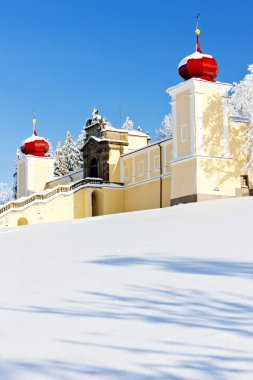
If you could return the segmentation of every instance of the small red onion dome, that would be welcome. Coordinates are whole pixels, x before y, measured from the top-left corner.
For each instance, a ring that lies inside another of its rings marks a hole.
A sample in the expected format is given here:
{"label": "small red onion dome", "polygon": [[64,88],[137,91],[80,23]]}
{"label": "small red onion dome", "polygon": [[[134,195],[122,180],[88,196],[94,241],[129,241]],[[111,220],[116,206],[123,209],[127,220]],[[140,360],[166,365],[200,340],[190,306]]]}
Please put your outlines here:
{"label": "small red onion dome", "polygon": [[200,78],[205,80],[214,82],[216,77],[217,77],[219,72],[217,63],[215,59],[211,55],[203,54],[200,48],[200,40],[199,36],[200,34],[200,30],[196,29],[197,42],[196,47],[196,52],[188,56],[181,60],[178,67],[178,71],[180,76],[187,80],[193,78]]}
{"label": "small red onion dome", "polygon": [[21,148],[22,153],[26,155],[30,155],[44,157],[46,153],[47,153],[49,149],[49,145],[47,141],[43,138],[38,136],[36,130],[36,120],[34,117],[33,122],[33,135],[25,140],[23,142]]}

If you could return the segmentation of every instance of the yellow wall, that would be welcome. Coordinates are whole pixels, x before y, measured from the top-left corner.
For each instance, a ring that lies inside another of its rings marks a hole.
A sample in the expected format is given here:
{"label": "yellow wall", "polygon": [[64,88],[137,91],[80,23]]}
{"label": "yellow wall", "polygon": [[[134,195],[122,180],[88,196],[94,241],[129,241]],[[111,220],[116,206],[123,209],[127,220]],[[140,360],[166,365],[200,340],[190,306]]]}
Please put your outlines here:
{"label": "yellow wall", "polygon": [[45,187],[48,181],[50,181],[53,177],[53,167],[55,159],[51,157],[41,157],[29,156],[25,156],[17,161],[17,170],[18,192],[17,197],[28,196],[34,193],[41,192]]}
{"label": "yellow wall", "polygon": [[[152,147],[152,148],[150,151],[150,178],[156,177],[160,175],[160,149],[158,145],[154,146],[156,147]],[[163,160],[163,157],[162,158]]]}
{"label": "yellow wall", "polygon": [[162,148],[165,149],[166,149],[166,173],[167,173],[171,172],[172,168],[171,170],[171,163],[173,156],[173,146],[172,142],[167,144],[166,143],[165,147]]}
{"label": "yellow wall", "polygon": [[139,154],[135,156],[135,182],[139,182],[144,180],[148,178],[148,154],[146,150],[142,150]]}
{"label": "yellow wall", "polygon": [[21,210],[13,210],[6,214],[7,215],[0,216],[0,227],[9,226],[13,227],[18,225],[18,220],[21,218],[26,218],[29,225],[34,224],[55,221],[74,219],[74,205],[73,201],[74,199],[73,195],[69,196],[59,195],[56,198],[50,199],[46,202],[37,203],[28,205],[27,207]]}
{"label": "yellow wall", "polygon": [[127,157],[123,159],[124,171],[125,178],[124,179],[124,183],[127,185],[132,183],[133,181],[133,157],[131,156],[127,156]]}
{"label": "yellow wall", "polygon": [[193,159],[188,159],[176,162],[172,164],[172,171],[171,194],[171,199],[174,199],[185,196],[195,194],[197,193],[196,175],[197,169],[197,162],[196,158],[191,158]]}
{"label": "yellow wall", "polygon": [[112,182],[120,182],[120,150],[118,149],[110,149],[109,156],[109,181]]}
{"label": "yellow wall", "polygon": [[73,172],[71,172],[63,176],[57,177],[56,177],[52,180],[48,182],[47,181],[46,188],[53,188],[59,185],[66,185],[72,182],[74,182],[82,179],[83,177],[83,169]]}
{"label": "yellow wall", "polygon": [[143,184],[128,187],[125,191],[125,198],[124,211],[131,211],[158,208],[160,207],[160,180],[158,179],[156,180],[150,181]]}
{"label": "yellow wall", "polygon": [[223,108],[221,92],[216,90],[215,88],[203,88],[202,103],[203,111],[203,136],[204,150],[206,154],[220,156],[224,156],[224,138],[223,115]]}
{"label": "yellow wall", "polygon": [[176,95],[177,111],[176,117],[177,123],[177,151],[179,156],[189,155],[191,152],[191,147],[190,124],[190,105],[188,91],[184,91]]}
{"label": "yellow wall", "polygon": [[197,190],[198,194],[206,195],[219,196],[235,196],[235,188],[240,186],[240,176],[235,169],[235,167],[233,159],[226,159],[204,158],[198,158],[197,177]]}
{"label": "yellow wall", "polygon": [[128,141],[129,145],[126,148],[124,152],[124,153],[144,147],[148,145],[149,141],[150,140],[146,137],[148,136],[143,136],[136,134],[131,135],[131,131],[129,131],[128,136]]}

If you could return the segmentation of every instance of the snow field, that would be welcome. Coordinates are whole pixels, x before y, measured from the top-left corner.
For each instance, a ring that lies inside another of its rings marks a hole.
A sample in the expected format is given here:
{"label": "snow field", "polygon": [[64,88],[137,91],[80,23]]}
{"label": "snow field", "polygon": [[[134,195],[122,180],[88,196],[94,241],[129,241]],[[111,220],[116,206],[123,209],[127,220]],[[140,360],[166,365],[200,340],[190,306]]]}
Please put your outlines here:
{"label": "snow field", "polygon": [[0,230],[0,379],[7,380],[137,379],[206,380],[212,379],[249,380],[253,379],[253,307],[252,284],[253,277],[252,228],[253,198],[242,198],[176,206],[172,208],[123,214],[64,222]]}

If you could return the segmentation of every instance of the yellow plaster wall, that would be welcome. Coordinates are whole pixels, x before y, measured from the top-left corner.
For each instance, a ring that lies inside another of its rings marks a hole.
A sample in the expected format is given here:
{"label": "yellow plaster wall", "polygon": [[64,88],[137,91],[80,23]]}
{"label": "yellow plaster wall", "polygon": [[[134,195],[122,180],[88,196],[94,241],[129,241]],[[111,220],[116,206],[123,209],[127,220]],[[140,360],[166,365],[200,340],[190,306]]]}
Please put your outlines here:
{"label": "yellow plaster wall", "polygon": [[[160,175],[160,149],[158,145],[156,146],[151,148],[150,151],[150,178],[155,177]],[[155,168],[155,160],[158,165],[157,164],[157,168]]]}
{"label": "yellow plaster wall", "polygon": [[147,209],[160,208],[160,181],[158,178],[157,180],[149,181],[142,184],[137,185],[129,187],[125,190],[125,196],[124,209],[126,212],[131,211],[143,210]]}
{"label": "yellow plaster wall", "polygon": [[204,158],[198,158],[197,181],[197,193],[202,194],[216,196],[235,196],[235,191],[236,187],[241,187],[240,182],[240,175],[236,169],[233,159],[226,159]]}
{"label": "yellow plaster wall", "polygon": [[59,177],[55,177],[55,179],[46,183],[46,188],[50,189],[55,187],[59,185],[66,185],[72,182],[74,182],[82,179],[83,177],[83,168],[79,173],[71,172],[67,175]]}
{"label": "yellow plaster wall", "polygon": [[171,202],[171,176],[167,176],[162,178],[162,207],[169,207]]}
{"label": "yellow plaster wall", "polygon": [[103,213],[104,215],[124,212],[124,201],[125,191],[124,189],[108,188],[104,188],[102,189],[103,199]]}
{"label": "yellow plaster wall", "polygon": [[164,147],[163,145],[163,149],[166,149],[166,173],[170,173],[172,169],[171,168],[171,163],[170,163],[173,157],[173,144],[171,143],[167,143]]}
{"label": "yellow plaster wall", "polygon": [[218,156],[224,156],[224,138],[223,115],[223,109],[221,92],[214,88],[207,88],[203,86],[202,104],[203,114],[203,136],[204,150],[206,154]]}
{"label": "yellow plaster wall", "polygon": [[49,179],[50,171],[50,167],[51,163],[50,160],[45,159],[41,158],[42,159],[32,158],[28,158],[28,175],[30,179],[29,181],[28,179],[28,194],[32,194],[35,193],[40,192],[44,190],[45,186]]}
{"label": "yellow plaster wall", "polygon": [[126,148],[124,152],[125,153],[129,152],[130,151],[144,147],[148,145],[148,141],[147,137],[143,136],[133,135],[132,136],[129,132],[128,137],[128,141],[129,145]]}
{"label": "yellow plaster wall", "polygon": [[197,192],[196,174],[197,170],[197,162],[196,158],[192,158],[194,159],[189,159],[178,162],[172,163],[172,170],[171,193],[171,199],[182,197],[189,195],[196,194]]}
{"label": "yellow plaster wall", "polygon": [[109,154],[109,181],[112,182],[120,182],[120,150],[118,149],[110,149]]}
{"label": "yellow plaster wall", "polygon": [[[190,124],[190,102],[189,98],[188,91],[184,91],[176,95],[176,102],[177,106],[176,110],[177,130],[177,151],[179,158],[180,156],[189,155],[191,152],[191,147]],[[181,126],[186,125],[185,129],[186,135],[186,141],[183,142],[181,139]]]}
{"label": "yellow plaster wall", "polygon": [[[141,151],[138,155],[135,156],[135,182],[139,182],[144,180],[148,178],[148,155],[147,150],[143,150],[145,151]],[[143,166],[143,171],[142,174],[139,170],[140,168],[141,170],[140,166]],[[142,152],[144,153],[141,153]]]}
{"label": "yellow plaster wall", "polygon": [[124,168],[124,172],[126,177],[126,167],[128,167],[128,178],[125,178],[124,180],[124,184],[127,185],[132,183],[133,178],[133,157],[128,157],[123,159],[124,163],[123,162]]}
{"label": "yellow plaster wall", "polygon": [[74,219],[74,196],[72,195],[66,196],[60,195],[44,203],[39,203],[33,204],[22,210],[13,210],[4,216],[0,217],[0,226],[9,226],[13,227],[18,225],[18,220],[21,218],[26,218],[28,222],[28,225],[33,224],[56,221]]}

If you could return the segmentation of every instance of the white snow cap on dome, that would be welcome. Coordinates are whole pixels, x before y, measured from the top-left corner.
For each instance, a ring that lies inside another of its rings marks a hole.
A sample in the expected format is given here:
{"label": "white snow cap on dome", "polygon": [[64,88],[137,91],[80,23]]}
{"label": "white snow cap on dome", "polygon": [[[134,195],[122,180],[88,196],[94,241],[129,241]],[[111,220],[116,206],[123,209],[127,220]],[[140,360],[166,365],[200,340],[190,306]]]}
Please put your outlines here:
{"label": "white snow cap on dome", "polygon": [[26,143],[32,142],[38,140],[42,140],[47,141],[42,137],[40,137],[34,134],[28,138],[27,139],[23,141],[22,145],[24,145]]}
{"label": "white snow cap on dome", "polygon": [[189,59],[200,59],[204,57],[213,58],[211,55],[204,54],[196,51],[192,54],[188,56],[187,56],[181,60],[178,66],[178,68],[179,68],[184,65],[186,64]]}

